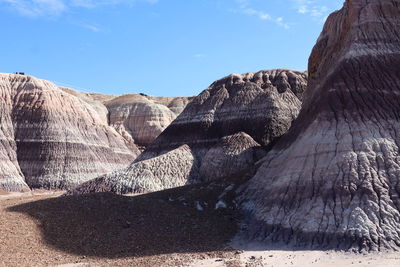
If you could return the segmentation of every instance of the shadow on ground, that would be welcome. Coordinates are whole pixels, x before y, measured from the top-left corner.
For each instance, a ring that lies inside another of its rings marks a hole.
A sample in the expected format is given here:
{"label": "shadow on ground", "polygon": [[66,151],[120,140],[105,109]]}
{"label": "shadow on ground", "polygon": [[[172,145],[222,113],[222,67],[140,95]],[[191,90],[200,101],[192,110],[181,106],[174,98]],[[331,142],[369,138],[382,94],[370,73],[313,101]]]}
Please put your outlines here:
{"label": "shadow on ground", "polygon": [[[8,211],[25,213],[38,220],[44,239],[47,244],[64,251],[78,255],[111,258],[139,256],[147,256],[171,253],[186,253],[219,251],[226,248],[226,244],[237,231],[237,217],[234,207],[216,211],[213,206],[222,189],[209,187],[205,188],[197,187],[192,190],[186,187],[151,194],[135,196],[123,196],[107,193],[103,193],[79,196],[69,196],[47,199],[11,207]],[[204,207],[203,212],[196,209],[198,203]],[[209,200],[208,204],[200,199]]]}

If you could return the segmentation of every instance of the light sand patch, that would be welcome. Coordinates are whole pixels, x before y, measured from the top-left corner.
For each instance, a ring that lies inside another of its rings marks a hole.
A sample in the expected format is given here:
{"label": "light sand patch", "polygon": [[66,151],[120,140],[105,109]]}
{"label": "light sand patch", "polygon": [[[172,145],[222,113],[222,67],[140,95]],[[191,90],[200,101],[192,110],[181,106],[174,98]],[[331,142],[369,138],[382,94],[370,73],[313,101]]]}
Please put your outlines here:
{"label": "light sand patch", "polygon": [[56,197],[60,196],[66,192],[64,191],[58,191],[38,190],[31,190],[33,191],[21,192],[12,192],[0,191],[0,201],[3,200],[9,200],[19,198],[28,198],[36,196],[47,196],[51,197],[52,196]]}
{"label": "light sand patch", "polygon": [[360,254],[340,252],[330,251],[289,251],[277,250],[255,251],[248,250],[250,251],[244,251],[240,254],[239,259],[231,258],[225,258],[222,260],[219,258],[199,260],[192,263],[187,266],[194,267],[202,267],[206,266],[215,267],[231,266],[238,267],[260,267],[264,266],[283,267],[291,266],[306,267],[310,266],[327,267],[340,267],[344,266],[359,267],[400,267],[400,252],[394,253],[382,253]]}

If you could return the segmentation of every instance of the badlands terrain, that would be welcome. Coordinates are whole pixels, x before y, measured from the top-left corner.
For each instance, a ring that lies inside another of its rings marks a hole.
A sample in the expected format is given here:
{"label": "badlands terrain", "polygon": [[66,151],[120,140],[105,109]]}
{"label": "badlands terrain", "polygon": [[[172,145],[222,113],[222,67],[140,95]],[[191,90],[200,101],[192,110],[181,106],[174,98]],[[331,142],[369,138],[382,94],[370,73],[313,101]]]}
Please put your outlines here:
{"label": "badlands terrain", "polygon": [[185,109],[131,165],[126,168],[101,177],[83,184],[74,189],[73,193],[101,192],[105,191],[119,193],[139,193],[155,191],[196,183],[219,179],[244,170],[252,166],[266,154],[266,147],[288,130],[292,122],[297,116],[300,110],[302,97],[307,85],[307,74],[288,70],[273,70],[248,73],[243,75],[233,74],[215,82],[189,103]]}
{"label": "badlands terrain", "polygon": [[[170,201],[171,197],[175,197],[180,194],[179,190],[139,196],[120,196],[109,194],[99,194],[83,196],[60,197],[64,192],[36,190],[28,193],[0,193],[0,266],[55,266],[72,267],[139,266],[148,267],[159,266],[218,267],[305,266],[325,267],[350,266],[398,267],[400,260],[400,254],[395,252],[384,253],[364,254],[326,250],[296,250],[284,248],[266,248],[251,244],[245,246],[231,242],[237,230],[237,225],[231,210],[211,210],[199,211],[192,206],[186,206],[178,201]],[[209,193],[201,196],[195,195],[192,199],[187,198],[188,202],[195,199],[210,199]]]}
{"label": "badlands terrain", "polygon": [[106,173],[126,167],[131,162],[140,154],[140,150],[159,135],[184,108],[191,98],[159,98],[146,96],[138,94],[134,95],[112,96],[80,93],[70,89],[60,88],[50,82],[25,75],[11,74],[0,74],[0,88],[2,97],[0,139],[2,146],[0,153],[1,166],[0,189],[8,191],[30,190],[28,188],[62,189],[70,189],[86,181]]}
{"label": "badlands terrain", "polygon": [[1,83],[0,176],[0,257],[2,266],[400,266],[400,131],[400,0],[346,0],[342,9],[329,16],[310,56],[308,72],[280,69],[229,75],[213,83],[196,97],[157,98],[141,94],[118,96],[82,93],[25,75],[0,74]]}

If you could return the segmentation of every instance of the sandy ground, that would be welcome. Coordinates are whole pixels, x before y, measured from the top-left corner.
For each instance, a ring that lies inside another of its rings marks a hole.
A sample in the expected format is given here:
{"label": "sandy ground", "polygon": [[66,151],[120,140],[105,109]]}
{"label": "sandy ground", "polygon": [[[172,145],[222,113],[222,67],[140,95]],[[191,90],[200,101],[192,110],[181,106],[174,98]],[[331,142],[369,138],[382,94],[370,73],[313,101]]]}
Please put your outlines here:
{"label": "sandy ground", "polygon": [[18,199],[22,199],[36,197],[44,196],[55,197],[61,196],[66,191],[55,191],[39,190],[35,190],[27,192],[15,192],[11,193],[0,190],[0,201],[5,200]]}
{"label": "sandy ground", "polygon": [[277,250],[261,251],[254,246],[242,247],[231,243],[227,246],[236,231],[230,212],[221,213],[220,211],[200,212],[192,207],[185,207],[169,202],[176,192],[127,197],[104,194],[82,197],[58,197],[64,192],[33,191],[33,192],[8,194],[2,191],[0,195],[0,266],[62,266],[66,267],[109,266],[172,266],[209,267],[298,266],[305,267],[310,266],[333,267],[349,266],[400,267],[400,253],[356,254],[331,251],[285,251]]}
{"label": "sandy ground", "polygon": [[400,267],[400,253],[394,253],[358,254],[330,251],[261,251],[250,251],[239,251],[239,259],[236,257],[232,257],[197,260],[189,265],[192,267],[220,267],[231,266],[228,264],[237,264],[232,266],[255,267],[269,266],[274,267],[281,267],[293,266],[306,267],[310,266],[317,267],[341,267],[345,266],[364,267]]}

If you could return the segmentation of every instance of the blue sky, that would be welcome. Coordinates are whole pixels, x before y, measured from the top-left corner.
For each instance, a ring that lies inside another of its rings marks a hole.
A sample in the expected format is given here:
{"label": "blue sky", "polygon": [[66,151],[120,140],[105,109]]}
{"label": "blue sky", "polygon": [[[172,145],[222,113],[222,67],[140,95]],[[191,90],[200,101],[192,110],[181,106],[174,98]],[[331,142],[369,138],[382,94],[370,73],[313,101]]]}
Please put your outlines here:
{"label": "blue sky", "polygon": [[308,56],[322,28],[324,20],[329,13],[341,7],[344,0],[0,0],[0,17],[2,42],[0,44],[0,72],[24,71],[31,75],[74,87],[79,90],[116,94],[139,92],[160,96],[196,95],[206,88],[215,80],[232,73],[254,72],[262,69],[285,68],[303,71],[307,69]]}

